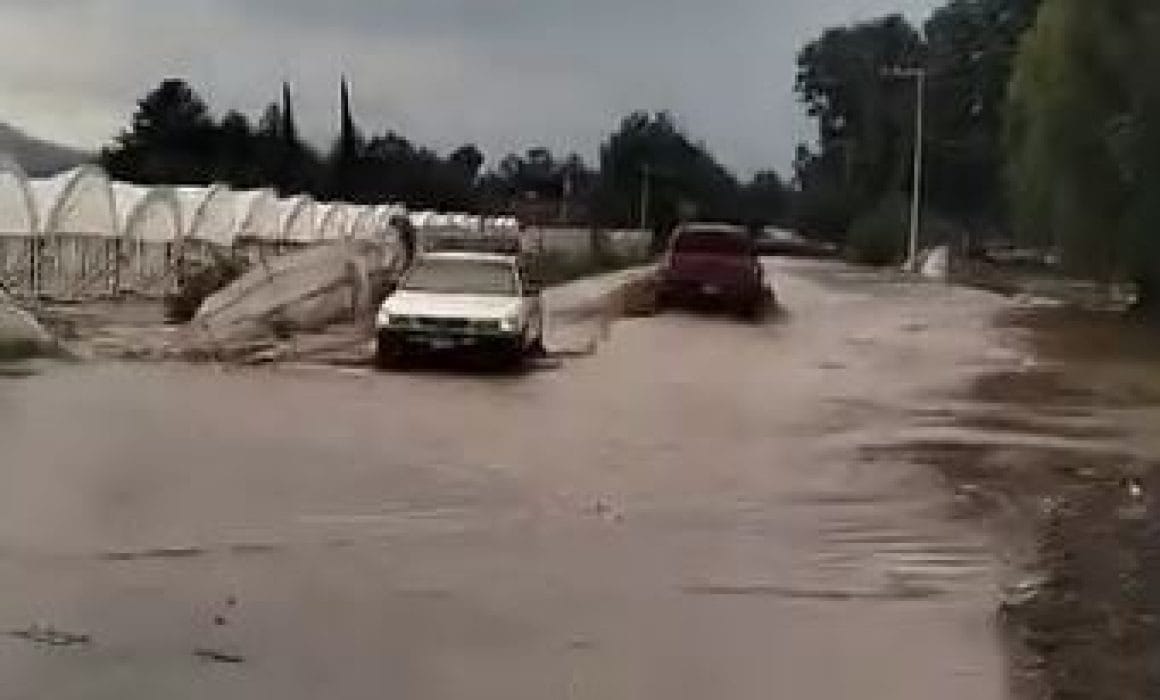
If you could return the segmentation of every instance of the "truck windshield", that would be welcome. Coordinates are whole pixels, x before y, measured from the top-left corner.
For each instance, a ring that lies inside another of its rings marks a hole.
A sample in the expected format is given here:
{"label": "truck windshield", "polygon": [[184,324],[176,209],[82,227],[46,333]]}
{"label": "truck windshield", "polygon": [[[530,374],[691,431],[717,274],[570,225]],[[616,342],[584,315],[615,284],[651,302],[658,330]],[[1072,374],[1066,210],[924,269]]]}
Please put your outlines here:
{"label": "truck windshield", "polygon": [[426,259],[419,262],[401,286],[403,290],[441,293],[513,296],[518,294],[518,286],[513,266],[506,263],[469,260]]}

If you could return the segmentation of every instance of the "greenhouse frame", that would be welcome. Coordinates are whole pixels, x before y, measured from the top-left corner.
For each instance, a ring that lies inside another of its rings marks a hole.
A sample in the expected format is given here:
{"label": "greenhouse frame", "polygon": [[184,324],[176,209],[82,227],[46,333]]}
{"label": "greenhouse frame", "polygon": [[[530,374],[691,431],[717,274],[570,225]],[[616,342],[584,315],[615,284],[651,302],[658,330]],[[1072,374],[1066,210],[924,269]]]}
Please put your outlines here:
{"label": "greenhouse frame", "polygon": [[443,234],[453,229],[510,233],[521,227],[512,217],[484,218],[475,215],[409,211],[401,204],[358,205],[342,202],[317,202],[308,195],[281,197],[271,189],[239,191],[218,183],[207,186],[147,186],[111,181],[100,168],[88,164],[47,178],[30,178],[13,159],[0,155],[0,288],[16,296],[67,299],[79,299],[128,293],[160,297],[174,288],[180,263],[192,259],[203,259],[217,254],[242,255],[254,261],[314,245],[350,240],[376,240],[388,246],[399,245],[397,223],[402,216],[421,238],[427,231]]}

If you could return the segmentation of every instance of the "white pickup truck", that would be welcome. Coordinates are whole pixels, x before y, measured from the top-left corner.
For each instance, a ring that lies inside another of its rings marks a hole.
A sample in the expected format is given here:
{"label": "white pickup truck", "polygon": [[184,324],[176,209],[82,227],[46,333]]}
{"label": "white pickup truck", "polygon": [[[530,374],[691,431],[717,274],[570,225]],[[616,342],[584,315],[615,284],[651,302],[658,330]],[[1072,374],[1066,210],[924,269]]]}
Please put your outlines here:
{"label": "white pickup truck", "polygon": [[400,282],[396,291],[382,303],[376,319],[376,361],[381,366],[398,365],[417,352],[461,350],[482,353],[495,358],[514,361],[543,348],[544,314],[541,291],[522,269],[518,256],[476,252],[437,252],[423,254]]}

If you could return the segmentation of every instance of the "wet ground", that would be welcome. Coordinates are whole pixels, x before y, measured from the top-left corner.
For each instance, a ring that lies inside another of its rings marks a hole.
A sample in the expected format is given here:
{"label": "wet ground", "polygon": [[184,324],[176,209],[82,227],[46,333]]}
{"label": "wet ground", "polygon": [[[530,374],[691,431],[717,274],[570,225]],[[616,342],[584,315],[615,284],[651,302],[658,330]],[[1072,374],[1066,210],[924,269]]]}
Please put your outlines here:
{"label": "wet ground", "polygon": [[[1053,570],[1076,562],[1045,534],[1086,531],[1078,514],[1057,527],[1027,511],[1058,481],[1048,475],[1078,453],[1102,456],[1074,472],[1122,498],[1127,463],[1147,481],[1151,415],[1135,389],[1101,404],[1092,388],[1059,386],[1056,361],[1010,302],[980,291],[911,283],[826,262],[769,262],[785,312],[760,325],[680,312],[618,322],[595,353],[572,353],[520,375],[453,372],[377,373],[361,367],[295,364],[258,368],[97,361],[0,378],[0,630],[0,698],[548,698],[1005,698],[1040,689],[1082,654],[1045,655],[1033,643],[1063,634],[1049,626]],[[579,348],[608,331],[598,313],[559,313],[554,332]],[[1145,523],[1138,499],[1114,505]],[[1094,557],[1114,551],[1093,538]],[[1138,650],[1146,630],[1126,633]],[[1126,604],[1094,598],[1101,611]],[[1058,387],[1059,401],[1038,400]]]}
{"label": "wet ground", "polygon": [[977,379],[971,393],[982,401],[1003,401],[1006,417],[1021,416],[1027,423],[1001,425],[1000,431],[1038,436],[1038,440],[1009,445],[981,442],[938,462],[995,496],[1010,512],[1001,522],[1019,522],[1028,528],[1026,560],[1036,572],[1010,593],[1003,609],[1005,623],[1024,651],[1019,670],[1033,697],[1133,699],[1160,698],[1160,429],[1160,331],[1113,315],[1059,309],[1008,312],[1000,323],[1021,336],[1021,345],[1034,351],[1035,363],[1014,375],[997,374]]}

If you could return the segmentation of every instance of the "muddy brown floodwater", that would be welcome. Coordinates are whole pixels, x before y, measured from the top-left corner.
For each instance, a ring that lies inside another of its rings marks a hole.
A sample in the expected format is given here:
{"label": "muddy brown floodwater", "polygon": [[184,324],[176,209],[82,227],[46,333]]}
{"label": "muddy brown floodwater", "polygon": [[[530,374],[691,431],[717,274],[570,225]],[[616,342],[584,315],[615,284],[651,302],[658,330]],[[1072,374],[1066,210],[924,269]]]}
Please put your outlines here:
{"label": "muddy brown floodwater", "polygon": [[1006,586],[1052,564],[1037,547],[1037,520],[1020,515],[993,450],[1031,444],[1147,455],[1147,417],[1123,406],[1078,408],[1069,400],[1034,408],[985,393],[993,377],[1036,377],[1025,323],[1009,321],[1014,304],[980,291],[905,282],[828,263],[770,261],[785,313],[759,326],[677,312],[619,322],[598,352],[514,376],[428,370],[411,374],[310,366],[234,369],[204,365],[97,362],[50,366],[0,379],[0,631],[0,697],[5,698],[526,698],[850,698],[975,700],[1013,697],[1027,675],[1028,651],[1009,648],[1007,616],[997,614]]}

